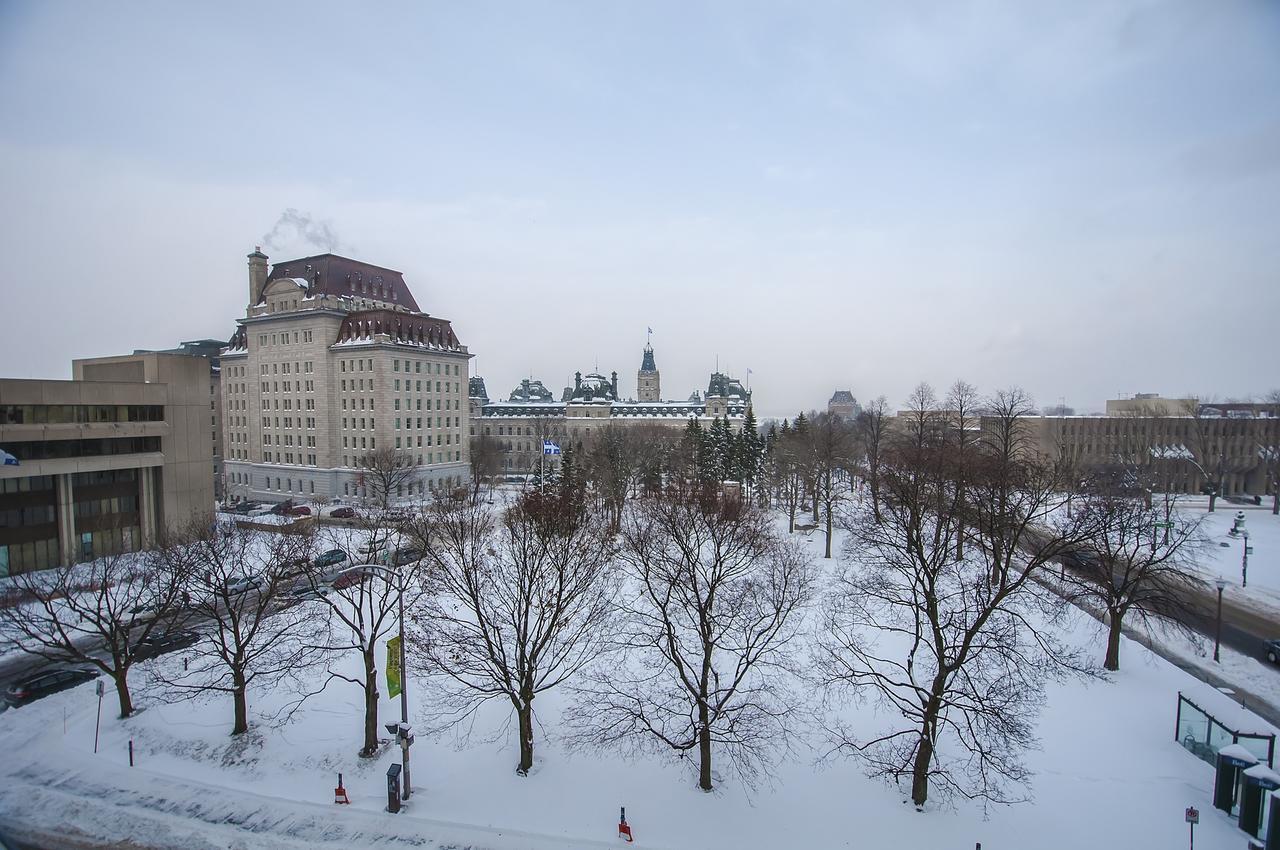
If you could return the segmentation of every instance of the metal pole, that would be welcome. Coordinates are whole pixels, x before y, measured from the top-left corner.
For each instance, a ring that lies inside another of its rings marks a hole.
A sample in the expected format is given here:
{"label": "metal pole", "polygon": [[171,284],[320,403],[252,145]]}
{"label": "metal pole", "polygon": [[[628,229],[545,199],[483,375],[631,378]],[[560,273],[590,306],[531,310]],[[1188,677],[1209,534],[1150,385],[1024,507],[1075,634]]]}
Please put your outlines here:
{"label": "metal pole", "polygon": [[103,693],[100,689],[98,692],[98,706],[97,719],[95,725],[95,738],[94,753],[98,753],[101,709]]}
{"label": "metal pole", "polygon": [[1247,572],[1248,548],[1248,542],[1249,536],[1246,531],[1243,536],[1244,540],[1244,549],[1242,557],[1242,588],[1247,587]]}
{"label": "metal pole", "polygon": [[[401,687],[400,701],[401,705],[402,724],[408,725],[407,702],[407,677],[403,598],[404,586],[403,582],[404,576],[402,567],[399,574],[398,591],[399,648],[400,681]],[[408,800],[411,794],[409,765],[409,748],[406,741],[402,741],[402,754],[403,776],[402,799]]]}
{"label": "metal pole", "polygon": [[1217,609],[1217,614],[1215,640],[1214,659],[1215,663],[1220,662],[1220,643],[1222,624],[1222,609],[1223,587],[1218,586]]}

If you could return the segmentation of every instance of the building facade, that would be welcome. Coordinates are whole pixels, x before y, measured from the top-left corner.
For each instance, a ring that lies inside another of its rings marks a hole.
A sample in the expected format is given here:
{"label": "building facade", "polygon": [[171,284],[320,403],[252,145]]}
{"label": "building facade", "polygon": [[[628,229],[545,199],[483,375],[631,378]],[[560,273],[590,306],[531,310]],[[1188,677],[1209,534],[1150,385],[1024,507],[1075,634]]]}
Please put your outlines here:
{"label": "building facade", "polygon": [[617,374],[575,373],[574,386],[565,388],[558,402],[540,380],[524,379],[505,401],[489,400],[483,379],[477,378],[471,382],[470,436],[495,438],[499,447],[502,475],[525,475],[537,470],[543,459],[542,446],[545,439],[581,452],[593,432],[608,426],[683,428],[696,419],[706,428],[717,418],[725,419],[735,429],[741,428],[751,403],[751,393],[737,380],[718,372],[711,374],[705,396],[695,390],[685,401],[660,401],[660,383],[652,346],[646,344],[637,376],[637,399],[621,399]]}
{"label": "building facade", "polygon": [[855,420],[862,410],[850,390],[836,390],[829,401],[827,410],[830,415],[848,421]]}
{"label": "building facade", "polygon": [[212,444],[208,422],[208,365],[202,359],[162,354],[147,354],[74,362],[74,381],[0,379],[0,446],[18,462],[0,467],[0,576],[72,563],[150,546],[161,531],[179,531],[189,522],[210,523],[213,509]]}
{"label": "building facade", "polygon": [[267,256],[257,249],[249,255],[248,307],[231,341],[221,354],[224,486],[229,498],[262,500],[355,499],[371,496],[365,470],[372,454],[384,449],[409,456],[418,469],[397,497],[421,497],[437,489],[456,486],[469,479],[468,394],[470,353],[455,335],[450,322],[421,311],[400,272],[328,253],[269,265]]}

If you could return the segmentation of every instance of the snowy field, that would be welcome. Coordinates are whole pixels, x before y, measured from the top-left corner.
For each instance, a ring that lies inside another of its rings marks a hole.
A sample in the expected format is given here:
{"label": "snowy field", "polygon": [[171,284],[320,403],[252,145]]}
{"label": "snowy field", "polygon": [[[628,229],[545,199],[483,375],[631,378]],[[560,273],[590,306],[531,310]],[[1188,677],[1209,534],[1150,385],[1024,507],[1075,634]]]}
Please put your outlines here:
{"label": "snowy field", "polygon": [[[1238,506],[1219,499],[1214,513],[1208,513],[1206,500],[1179,502],[1179,509],[1188,516],[1202,518],[1202,529],[1209,542],[1201,561],[1202,574],[1211,582],[1220,576],[1228,582],[1226,593],[1250,600],[1280,612],[1280,517],[1271,514],[1269,498],[1260,506]],[[1243,511],[1252,554],[1248,558],[1247,587],[1241,588],[1244,536],[1231,536],[1229,532],[1238,511]]]}
{"label": "snowy field", "polygon": [[[1044,749],[1028,754],[1034,776],[1031,803],[984,808],[962,801],[917,812],[901,790],[864,777],[858,764],[803,747],[778,767],[772,786],[750,791],[727,776],[710,796],[697,790],[690,764],[655,758],[628,759],[571,753],[560,743],[562,694],[539,697],[538,759],[528,779],[515,776],[515,732],[498,704],[479,716],[470,737],[420,738],[413,748],[414,797],[400,816],[386,813],[385,771],[399,753],[388,746],[377,759],[359,759],[363,696],[353,684],[334,682],[287,722],[275,716],[293,694],[250,692],[251,734],[230,740],[230,701],[166,703],[163,691],[146,685],[149,664],[181,664],[180,653],[141,665],[134,677],[141,712],[124,722],[114,718],[110,690],[104,704],[99,754],[93,753],[96,698],[91,684],[0,714],[0,822],[113,838],[137,836],[145,846],[204,848],[417,846],[421,847],[544,848],[616,846],[617,807],[625,805],[639,847],[765,849],[796,847],[919,848],[1066,848],[1179,847],[1187,841],[1183,810],[1194,804],[1203,814],[1196,838],[1200,847],[1244,847],[1245,835],[1210,805],[1212,770],[1173,741],[1176,694],[1180,690],[1210,711],[1231,709],[1225,696],[1127,640],[1120,672],[1107,681],[1051,685],[1039,727]],[[1071,638],[1101,653],[1098,622],[1080,613],[1073,622]],[[883,726],[870,707],[851,706],[844,716],[858,731],[870,732]],[[332,804],[336,773],[342,772],[353,805]],[[398,700],[382,697],[379,722],[399,720]],[[422,683],[410,681],[411,714],[421,711]],[[820,556],[823,535],[814,532],[804,544]],[[133,739],[137,766],[128,767],[128,740]],[[1251,731],[1270,731],[1260,719]]]}

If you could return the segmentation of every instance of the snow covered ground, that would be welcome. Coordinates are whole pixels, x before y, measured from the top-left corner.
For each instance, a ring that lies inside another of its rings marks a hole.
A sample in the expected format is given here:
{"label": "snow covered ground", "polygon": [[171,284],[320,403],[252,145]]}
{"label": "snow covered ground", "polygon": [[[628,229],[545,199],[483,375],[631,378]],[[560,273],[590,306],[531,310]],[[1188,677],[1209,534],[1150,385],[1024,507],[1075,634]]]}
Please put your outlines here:
{"label": "snow covered ground", "polygon": [[[792,847],[927,848],[1099,848],[1183,846],[1188,836],[1182,810],[1194,804],[1202,813],[1196,839],[1202,847],[1244,847],[1246,836],[1210,804],[1212,770],[1173,741],[1177,691],[1182,691],[1208,710],[1233,708],[1223,695],[1126,639],[1122,670],[1108,681],[1051,685],[1039,727],[1044,749],[1030,754],[1035,802],[987,809],[963,801],[918,812],[907,801],[907,792],[864,777],[858,764],[804,748],[778,768],[773,786],[751,792],[727,778],[710,796],[697,791],[689,764],[646,757],[634,761],[569,752],[559,741],[561,700],[554,692],[539,700],[538,759],[532,776],[516,777],[514,732],[499,705],[479,715],[471,738],[419,739],[413,748],[414,797],[401,815],[386,814],[385,771],[399,753],[389,747],[376,759],[360,760],[362,694],[352,685],[336,681],[287,722],[274,717],[293,694],[251,692],[252,733],[232,742],[230,702],[171,703],[137,671],[140,714],[120,722],[105,699],[99,754],[93,754],[96,699],[91,684],[0,715],[0,823],[117,839],[134,835],[142,846],[206,848],[397,847],[551,848],[616,846],[617,807],[625,805],[639,847],[767,849]],[[1079,613],[1070,635],[1102,652],[1097,622]],[[851,706],[846,719],[866,732],[880,726],[870,707]],[[332,795],[337,773],[342,771],[353,805],[335,806]],[[398,699],[382,698],[380,722],[399,719]],[[422,685],[410,681],[411,711],[421,711]],[[821,556],[822,534],[813,532],[805,545]],[[128,740],[134,740],[137,765],[128,767]],[[180,654],[146,664],[181,664]],[[1260,719],[1250,731],[1271,731]]]}
{"label": "snow covered ground", "polygon": [[[1208,513],[1206,500],[1201,501],[1179,501],[1179,510],[1190,516],[1202,518],[1202,529],[1209,541],[1201,559],[1203,575],[1210,582],[1220,576],[1229,583],[1225,592],[1239,598],[1251,600],[1280,614],[1280,517],[1271,514],[1269,500],[1260,507],[1235,505],[1219,500],[1214,513]],[[1229,533],[1237,513],[1243,511],[1249,546],[1254,550],[1248,557],[1247,586],[1242,587],[1242,563],[1245,543],[1242,535],[1232,537]]]}

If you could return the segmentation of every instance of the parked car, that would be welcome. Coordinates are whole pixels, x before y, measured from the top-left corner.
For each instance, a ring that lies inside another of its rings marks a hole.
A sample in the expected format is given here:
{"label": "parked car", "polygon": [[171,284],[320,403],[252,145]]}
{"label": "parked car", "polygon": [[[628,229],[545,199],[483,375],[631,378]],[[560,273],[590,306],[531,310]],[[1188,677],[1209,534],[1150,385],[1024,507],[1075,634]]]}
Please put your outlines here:
{"label": "parked car", "polygon": [[247,516],[260,516],[275,514],[275,508],[263,505],[259,505],[252,508],[247,511]]}
{"label": "parked car", "polygon": [[354,508],[348,507],[340,507],[330,511],[330,516],[334,518],[355,518],[357,514]]}
{"label": "parked car", "polygon": [[312,512],[309,506],[294,506],[288,510],[289,515],[296,516],[310,516]]}
{"label": "parked car", "polygon": [[175,650],[188,647],[196,643],[200,637],[198,632],[183,629],[183,630],[168,631],[156,634],[150,634],[141,641],[135,651],[135,658],[151,658]]}
{"label": "parked car", "polygon": [[412,517],[407,512],[398,510],[390,510],[381,514],[379,518],[382,523],[394,525],[402,524],[409,521]]}
{"label": "parked car", "polygon": [[334,549],[325,552],[316,557],[313,564],[317,568],[329,567],[345,563],[348,559],[346,552],[340,549]]}
{"label": "parked car", "polygon": [[295,506],[291,500],[287,500],[273,506],[270,510],[270,513],[277,515],[288,515]]}
{"label": "parked car", "polygon": [[358,585],[376,573],[376,565],[363,564],[347,568],[339,572],[335,579],[331,583],[331,587],[336,590],[340,590]]}
{"label": "parked car", "polygon": [[1280,662],[1280,639],[1266,641],[1266,657],[1269,662],[1275,664]]}
{"label": "parked car", "polygon": [[227,588],[228,595],[234,596],[243,594],[253,590],[259,590],[263,587],[264,583],[263,579],[258,576],[247,576],[228,583]]}
{"label": "parked car", "polygon": [[17,707],[59,691],[65,690],[98,677],[98,670],[77,669],[67,669],[45,670],[18,680],[10,685],[5,691],[5,700],[12,706]]}
{"label": "parked car", "polygon": [[306,575],[312,564],[311,559],[304,557],[297,557],[284,562],[281,568],[281,576],[284,578],[297,578]]}
{"label": "parked car", "polygon": [[399,566],[413,563],[422,559],[426,553],[415,547],[403,547],[395,550],[391,553],[388,559],[388,563],[394,566]]}
{"label": "parked car", "polygon": [[143,622],[154,620],[158,614],[157,610],[152,606],[145,604],[139,604],[128,609],[128,613],[134,621]]}

